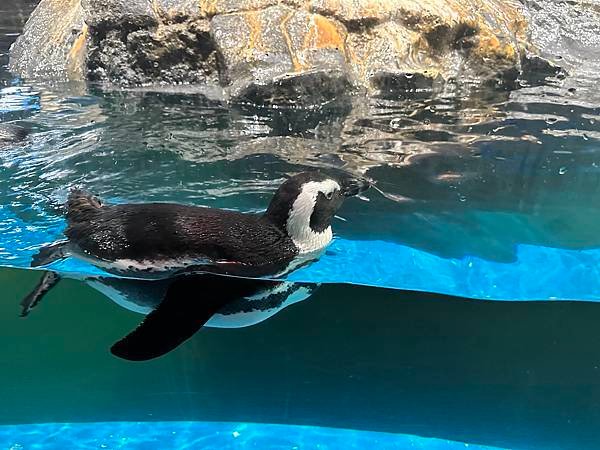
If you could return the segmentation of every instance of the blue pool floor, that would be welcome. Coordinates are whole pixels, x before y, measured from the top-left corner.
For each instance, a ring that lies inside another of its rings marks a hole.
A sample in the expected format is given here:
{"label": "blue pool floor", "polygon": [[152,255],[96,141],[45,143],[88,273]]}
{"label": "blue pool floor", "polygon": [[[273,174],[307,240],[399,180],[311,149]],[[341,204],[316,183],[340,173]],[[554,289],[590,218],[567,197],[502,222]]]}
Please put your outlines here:
{"label": "blue pool floor", "polygon": [[318,427],[244,423],[208,422],[98,422],[94,423],[55,423],[0,426],[0,448],[4,450],[63,449],[199,449],[207,450],[248,449],[270,450],[275,449],[317,449],[321,450],[336,449],[400,449],[455,450],[459,449],[480,450],[492,450],[497,448],[408,435]]}

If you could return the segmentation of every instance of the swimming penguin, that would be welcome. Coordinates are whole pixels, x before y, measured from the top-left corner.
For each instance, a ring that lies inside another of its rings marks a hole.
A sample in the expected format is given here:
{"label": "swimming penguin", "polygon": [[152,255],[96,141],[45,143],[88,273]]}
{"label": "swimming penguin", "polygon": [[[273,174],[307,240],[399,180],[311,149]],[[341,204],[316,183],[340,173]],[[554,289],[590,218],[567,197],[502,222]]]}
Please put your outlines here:
{"label": "swimming penguin", "polygon": [[316,258],[332,240],[331,221],[346,197],[360,194],[369,187],[369,182],[348,177],[336,178],[316,171],[293,176],[280,185],[264,214],[249,214],[219,209],[167,203],[106,205],[94,196],[82,190],[71,190],[67,203],[67,240],[43,247],[33,258],[31,266],[42,266],[70,256],[85,260],[111,273],[132,278],[165,278],[182,273],[203,272],[249,277],[273,276],[286,273]]}
{"label": "swimming penguin", "polygon": [[28,136],[29,132],[26,128],[14,124],[6,123],[4,124],[0,124],[0,146],[16,143],[23,141]]}
{"label": "swimming penguin", "polygon": [[[245,283],[254,287],[254,292],[243,297],[233,299],[216,312],[203,326],[211,328],[243,328],[259,324],[273,316],[283,309],[308,298],[317,290],[320,284],[282,281],[241,279],[208,274],[187,276],[188,283],[195,285],[196,289],[184,299],[180,299],[182,303],[181,307],[185,309],[187,303],[197,300],[202,296],[198,292],[203,292],[207,283],[222,284],[225,293],[220,289],[220,295],[225,295],[232,283]],[[180,282],[180,278],[159,280],[139,280],[111,277],[86,278],[85,283],[99,292],[121,307],[136,313],[146,315],[157,309],[163,301],[170,286],[174,283]]]}
{"label": "swimming penguin", "polygon": [[[199,274],[231,275],[235,277],[256,277],[282,275],[316,258],[332,240],[331,221],[346,197],[357,195],[369,188],[369,182],[348,177],[338,178],[314,172],[295,175],[280,186],[264,214],[245,214],[217,209],[161,203],[142,204],[106,205],[92,195],[80,190],[72,191],[67,202],[67,240],[44,247],[33,257],[32,266],[46,265],[71,255],[88,261],[108,271],[125,277],[159,279],[176,278],[176,282],[169,283],[160,305],[150,313],[141,326],[112,349],[116,355],[128,359],[148,359],[161,353],[147,348],[173,348],[164,341],[148,346],[149,338],[166,323],[177,323],[163,318],[178,317],[182,320],[192,317],[192,332],[173,340],[178,344],[189,337],[225,305],[257,295],[268,281],[237,278],[203,278],[202,292],[220,294],[196,301],[187,301],[184,308],[180,303],[189,297],[187,289],[199,289]],[[26,315],[59,280],[58,274],[47,272],[38,285],[22,302],[22,315]],[[189,314],[188,308],[194,308],[193,314]],[[144,339],[136,338],[143,333]]]}
{"label": "swimming penguin", "polygon": [[[204,326],[220,328],[239,328],[255,325],[271,317],[286,307],[309,298],[317,288],[318,284],[297,283],[240,278],[208,274],[198,274],[158,280],[141,280],[111,277],[85,278],[86,283],[122,307],[137,313],[145,314],[146,318],[137,328],[111,347],[111,351],[114,355],[127,360],[140,361],[152,359],[170,352],[192,336]],[[56,275],[52,272],[46,272],[34,290],[22,303],[22,315],[26,315],[40,302],[40,292],[56,283]]]}

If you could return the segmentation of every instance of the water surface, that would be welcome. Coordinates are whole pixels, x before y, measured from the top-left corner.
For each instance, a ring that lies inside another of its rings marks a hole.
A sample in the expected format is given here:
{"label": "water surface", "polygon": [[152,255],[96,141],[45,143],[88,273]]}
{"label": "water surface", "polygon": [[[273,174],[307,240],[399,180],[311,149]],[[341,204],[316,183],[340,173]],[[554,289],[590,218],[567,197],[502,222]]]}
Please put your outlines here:
{"label": "water surface", "polygon": [[[154,92],[150,89],[125,91],[100,86],[23,84],[17,94],[12,87],[4,96],[19,97],[26,106],[16,116],[33,131],[27,143],[2,149],[0,187],[1,266],[28,267],[33,253],[42,245],[62,238],[64,222],[60,207],[71,187],[82,186],[109,202],[168,201],[256,212],[264,209],[275,189],[289,174],[307,170],[344,171],[370,177],[387,196],[370,190],[367,202],[350,199],[339,214],[346,220],[334,222],[336,241],[318,265],[294,273],[293,280],[308,282],[341,282],[438,292],[477,298],[510,299],[598,299],[600,250],[595,225],[600,218],[594,201],[600,190],[598,143],[600,121],[594,85],[590,80],[550,79],[543,86],[525,86],[513,91],[447,86],[445,90],[395,99],[348,97],[335,104],[306,109],[272,109],[228,104],[197,92]],[[71,261],[53,268],[68,273],[89,273],[93,268]],[[550,277],[559,283],[548,289],[540,281]]]}

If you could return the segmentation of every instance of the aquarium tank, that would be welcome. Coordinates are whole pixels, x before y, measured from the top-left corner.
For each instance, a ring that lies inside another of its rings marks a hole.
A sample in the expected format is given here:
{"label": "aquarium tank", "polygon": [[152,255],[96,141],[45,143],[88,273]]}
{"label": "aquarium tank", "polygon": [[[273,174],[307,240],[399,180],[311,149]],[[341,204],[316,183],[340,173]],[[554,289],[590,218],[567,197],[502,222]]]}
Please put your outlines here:
{"label": "aquarium tank", "polygon": [[592,450],[600,448],[600,179],[600,6],[593,0],[128,0],[2,0],[0,7],[0,311],[0,449],[455,449]]}

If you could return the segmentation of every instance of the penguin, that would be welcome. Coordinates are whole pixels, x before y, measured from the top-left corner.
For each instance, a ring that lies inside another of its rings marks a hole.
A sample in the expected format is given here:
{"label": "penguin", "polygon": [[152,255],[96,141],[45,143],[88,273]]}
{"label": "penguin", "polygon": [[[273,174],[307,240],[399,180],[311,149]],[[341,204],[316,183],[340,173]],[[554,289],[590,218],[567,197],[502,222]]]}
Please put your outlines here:
{"label": "penguin", "polygon": [[[66,240],[42,247],[32,260],[32,267],[44,266],[70,256],[82,259],[120,277],[141,280],[163,280],[167,286],[159,304],[136,330],[113,346],[112,353],[128,360],[147,360],[163,354],[191,336],[225,306],[260,294],[270,282],[255,278],[281,276],[317,258],[333,239],[331,222],[345,198],[361,194],[371,185],[368,181],[347,176],[335,177],[318,172],[304,172],[291,177],[280,186],[264,214],[247,214],[219,209],[163,203],[107,205],[88,192],[78,189],[71,191],[67,203],[67,217]],[[22,302],[22,316],[26,315],[60,279],[59,275],[50,271],[45,274],[39,284]],[[196,301],[188,300],[190,290],[213,294]],[[173,325],[186,320],[189,327]],[[178,328],[182,333],[168,332]],[[157,340],[155,334],[163,337]]]}
{"label": "penguin", "polygon": [[[243,328],[253,326],[265,321],[287,307],[307,299],[321,286],[317,283],[301,283],[285,281],[261,280],[254,280],[254,291],[246,296],[234,299],[227,303],[214,314],[203,326],[211,328]],[[86,279],[85,283],[121,307],[135,313],[147,315],[158,308],[162,302],[171,284],[179,282],[179,278],[159,280],[139,280],[111,277],[95,277]],[[209,281],[214,284],[220,282],[224,285],[234,283],[245,283],[249,285],[251,280],[220,277],[207,274],[202,275],[191,275],[187,278],[196,286],[195,292],[201,292]],[[194,294],[186,296],[185,302],[193,301]]]}
{"label": "penguin", "polygon": [[0,124],[0,146],[12,144],[20,142],[26,139],[30,132],[25,128],[21,126],[9,123],[4,124]]}
{"label": "penguin", "polygon": [[[216,328],[241,328],[255,325],[268,319],[286,307],[309,298],[320,285],[314,284],[239,278],[208,274],[192,274],[169,279],[151,280],[141,280],[112,277],[89,277],[83,281],[123,308],[146,316],[139,326],[111,347],[111,353],[120,358],[131,361],[145,361],[162,356],[173,350],[190,338],[204,326]],[[57,275],[49,271],[44,273],[39,283],[22,303],[22,316],[27,315],[39,302],[42,292],[57,283]]]}
{"label": "penguin", "polygon": [[370,186],[369,181],[347,177],[334,177],[318,172],[304,172],[291,177],[280,186],[264,214],[248,214],[227,210],[169,203],[122,204],[114,205],[105,204],[92,194],[79,189],[72,190],[67,201],[65,240],[41,248],[32,260],[32,267],[44,266],[70,256],[84,260],[110,273],[123,277],[148,279],[167,278],[183,273],[201,272],[246,277],[280,276],[317,258],[333,239],[331,221],[346,197],[360,194]]}

